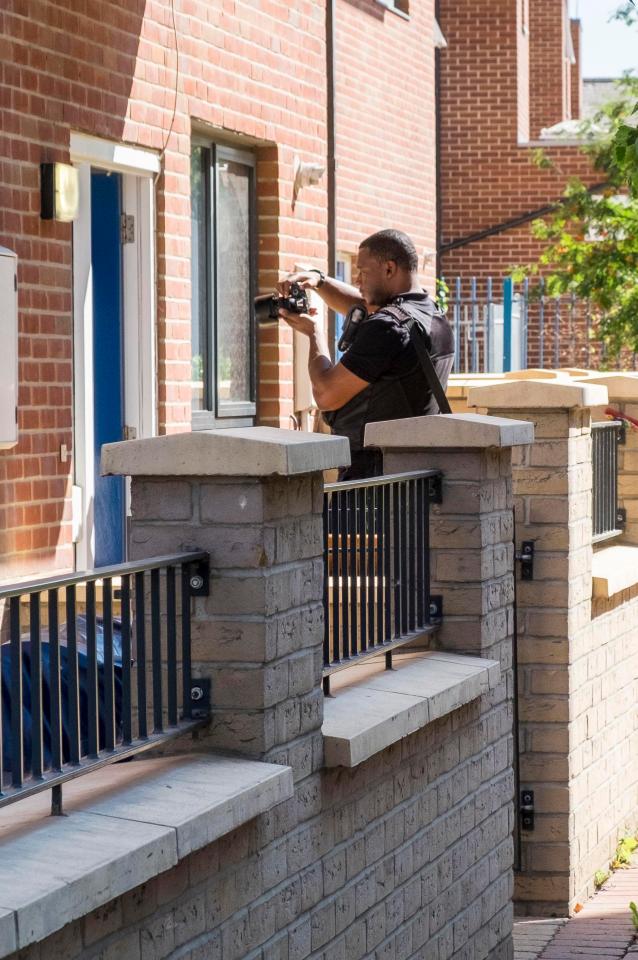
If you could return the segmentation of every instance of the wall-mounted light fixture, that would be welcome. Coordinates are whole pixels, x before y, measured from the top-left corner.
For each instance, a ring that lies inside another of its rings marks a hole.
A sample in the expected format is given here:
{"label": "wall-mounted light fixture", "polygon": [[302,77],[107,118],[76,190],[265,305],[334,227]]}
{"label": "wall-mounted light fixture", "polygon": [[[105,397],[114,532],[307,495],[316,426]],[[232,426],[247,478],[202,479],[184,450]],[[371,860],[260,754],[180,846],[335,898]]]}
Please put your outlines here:
{"label": "wall-mounted light fixture", "polygon": [[293,187],[293,198],[292,205],[294,209],[300,191],[303,187],[317,184],[323,176],[326,168],[320,164],[307,162],[302,162],[297,155],[294,160],[294,171],[295,175]]}
{"label": "wall-mounted light fixture", "polygon": [[65,163],[41,163],[41,219],[69,222],[77,219],[79,204],[79,180],[77,168]]}

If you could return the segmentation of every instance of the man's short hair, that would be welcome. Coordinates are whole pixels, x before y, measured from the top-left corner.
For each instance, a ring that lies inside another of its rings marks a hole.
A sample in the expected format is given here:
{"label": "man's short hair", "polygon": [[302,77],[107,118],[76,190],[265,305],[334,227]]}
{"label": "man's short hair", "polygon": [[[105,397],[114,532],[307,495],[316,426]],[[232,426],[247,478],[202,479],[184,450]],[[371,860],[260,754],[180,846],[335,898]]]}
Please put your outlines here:
{"label": "man's short hair", "polygon": [[398,230],[392,229],[387,229],[378,232],[368,237],[360,244],[360,248],[365,248],[372,256],[381,261],[391,260],[396,262],[398,266],[413,273],[418,270],[418,255],[414,244],[408,235]]}

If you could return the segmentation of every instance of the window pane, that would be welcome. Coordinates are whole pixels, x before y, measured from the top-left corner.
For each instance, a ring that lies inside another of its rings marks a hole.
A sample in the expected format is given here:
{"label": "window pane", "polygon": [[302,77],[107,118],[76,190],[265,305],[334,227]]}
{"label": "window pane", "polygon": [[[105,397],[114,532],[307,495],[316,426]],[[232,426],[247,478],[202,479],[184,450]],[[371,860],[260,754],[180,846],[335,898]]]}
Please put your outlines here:
{"label": "window pane", "polygon": [[229,159],[220,158],[217,168],[218,176],[216,216],[218,298],[217,296],[217,392],[219,405],[252,401],[251,369],[252,345],[251,231],[250,227],[252,167]]}
{"label": "window pane", "polygon": [[192,379],[191,403],[193,411],[207,409],[206,399],[208,378],[208,317],[207,294],[207,237],[206,168],[208,151],[201,147],[194,147],[191,156],[191,236],[192,250],[191,263],[192,307],[191,311]]}

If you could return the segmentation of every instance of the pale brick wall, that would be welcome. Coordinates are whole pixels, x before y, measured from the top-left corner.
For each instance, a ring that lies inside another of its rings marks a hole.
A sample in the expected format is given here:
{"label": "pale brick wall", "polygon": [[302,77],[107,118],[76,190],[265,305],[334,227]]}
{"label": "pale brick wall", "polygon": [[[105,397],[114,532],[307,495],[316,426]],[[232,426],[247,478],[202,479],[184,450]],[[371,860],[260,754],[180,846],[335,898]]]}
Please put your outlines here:
{"label": "pale brick wall", "polygon": [[[593,892],[594,872],[605,868],[620,836],[638,828],[638,774],[631,760],[638,724],[638,660],[637,637],[638,592],[628,590],[609,601],[592,600],[592,526],[591,411],[586,409],[504,410],[500,404],[492,412],[534,422],[536,438],[534,446],[516,453],[513,475],[517,547],[527,538],[535,541],[534,581],[517,583],[520,747],[521,786],[535,790],[535,830],[522,832],[522,865],[514,886],[518,910],[533,915],[567,912]],[[620,485],[633,491],[635,485],[629,477]],[[633,452],[629,446],[623,455],[628,466]]]}
{"label": "pale brick wall", "polygon": [[[504,454],[475,453],[470,474],[458,452],[440,455],[445,475],[443,506],[436,508],[434,536],[438,582],[454,628],[442,636],[442,642],[465,630],[459,648],[501,659],[503,681],[496,689],[386,749],[353,769],[324,769],[321,732],[323,703],[320,686],[322,626],[321,489],[316,477],[258,480],[197,478],[133,479],[133,542],[136,555],[190,546],[211,550],[211,597],[198,600],[194,637],[196,670],[213,677],[214,721],[197,747],[223,746],[294,767],[295,797],[181,862],[177,867],[19,954],[21,960],[40,960],[54,956],[92,960],[210,960],[338,960],[420,958],[431,960],[511,960],[513,812],[511,646],[512,597],[510,455]],[[455,580],[445,570],[450,553],[467,579],[466,600],[454,610]],[[471,542],[450,536],[450,523],[470,534]],[[502,609],[502,631],[494,631],[492,616]]]}

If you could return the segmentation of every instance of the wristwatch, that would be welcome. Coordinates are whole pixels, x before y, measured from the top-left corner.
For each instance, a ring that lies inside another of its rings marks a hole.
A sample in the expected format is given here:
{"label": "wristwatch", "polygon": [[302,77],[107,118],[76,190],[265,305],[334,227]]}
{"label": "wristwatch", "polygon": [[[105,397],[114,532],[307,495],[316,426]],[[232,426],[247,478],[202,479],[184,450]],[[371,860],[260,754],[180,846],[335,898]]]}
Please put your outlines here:
{"label": "wristwatch", "polygon": [[317,289],[321,287],[325,280],[325,273],[317,268],[310,268],[309,272],[313,272],[318,273],[319,279],[316,285]]}

